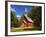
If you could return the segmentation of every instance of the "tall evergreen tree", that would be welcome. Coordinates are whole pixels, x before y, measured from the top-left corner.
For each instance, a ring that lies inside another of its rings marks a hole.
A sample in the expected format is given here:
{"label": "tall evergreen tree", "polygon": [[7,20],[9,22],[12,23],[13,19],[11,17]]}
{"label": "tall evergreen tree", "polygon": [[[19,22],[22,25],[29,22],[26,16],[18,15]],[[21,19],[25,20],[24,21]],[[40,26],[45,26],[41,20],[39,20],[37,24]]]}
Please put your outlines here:
{"label": "tall evergreen tree", "polygon": [[18,23],[18,22],[15,12],[12,12],[11,10],[11,26],[13,27],[17,27]]}

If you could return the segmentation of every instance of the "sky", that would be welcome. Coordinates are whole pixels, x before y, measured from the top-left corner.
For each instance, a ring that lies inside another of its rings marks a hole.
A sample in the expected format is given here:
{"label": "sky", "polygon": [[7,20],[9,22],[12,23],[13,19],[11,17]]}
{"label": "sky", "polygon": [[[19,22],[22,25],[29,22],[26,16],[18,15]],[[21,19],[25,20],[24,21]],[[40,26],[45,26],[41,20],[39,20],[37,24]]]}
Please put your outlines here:
{"label": "sky", "polygon": [[[23,14],[24,13],[27,11],[32,10],[32,6],[28,6],[22,5],[11,5],[10,9],[11,7],[11,11],[14,11],[16,14],[16,16],[22,16]],[[26,11],[24,10],[26,9]]]}

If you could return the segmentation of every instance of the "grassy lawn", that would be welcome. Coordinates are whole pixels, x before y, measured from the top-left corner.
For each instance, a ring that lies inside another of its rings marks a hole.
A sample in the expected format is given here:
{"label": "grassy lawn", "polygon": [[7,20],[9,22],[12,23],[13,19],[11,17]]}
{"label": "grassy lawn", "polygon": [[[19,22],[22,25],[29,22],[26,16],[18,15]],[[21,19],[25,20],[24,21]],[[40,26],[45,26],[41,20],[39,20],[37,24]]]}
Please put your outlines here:
{"label": "grassy lawn", "polygon": [[11,32],[18,32],[25,31],[23,29],[19,29],[13,28],[12,27]]}
{"label": "grassy lawn", "polygon": [[28,31],[39,31],[39,29],[37,28],[29,28],[25,29],[19,28],[11,28],[11,32],[17,32]]}

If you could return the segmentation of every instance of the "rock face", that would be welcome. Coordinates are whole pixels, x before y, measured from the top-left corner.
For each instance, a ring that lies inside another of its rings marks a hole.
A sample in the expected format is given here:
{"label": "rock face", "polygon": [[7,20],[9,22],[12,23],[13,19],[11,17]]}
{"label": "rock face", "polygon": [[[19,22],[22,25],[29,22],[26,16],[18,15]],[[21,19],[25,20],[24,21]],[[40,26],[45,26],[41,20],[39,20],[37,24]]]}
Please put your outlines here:
{"label": "rock face", "polygon": [[33,20],[26,15],[28,14],[25,14],[22,19],[23,19],[23,22],[21,26],[19,27],[26,28],[24,27],[28,28],[32,28],[33,26]]}

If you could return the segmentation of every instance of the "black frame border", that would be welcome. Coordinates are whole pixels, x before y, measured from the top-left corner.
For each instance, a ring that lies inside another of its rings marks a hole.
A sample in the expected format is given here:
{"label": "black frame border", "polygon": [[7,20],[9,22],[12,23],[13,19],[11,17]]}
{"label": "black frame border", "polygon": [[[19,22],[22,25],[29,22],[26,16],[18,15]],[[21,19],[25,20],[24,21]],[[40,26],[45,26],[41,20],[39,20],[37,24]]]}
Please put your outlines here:
{"label": "black frame border", "polygon": [[[20,36],[31,35],[38,35],[45,34],[45,3],[39,2],[31,2],[19,1],[5,1],[5,36]],[[33,3],[40,4],[44,4],[44,33],[40,33],[30,34],[25,34],[13,35],[8,35],[8,2],[16,2],[27,3]]]}

